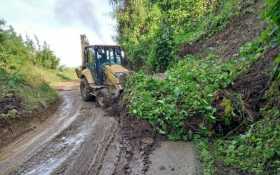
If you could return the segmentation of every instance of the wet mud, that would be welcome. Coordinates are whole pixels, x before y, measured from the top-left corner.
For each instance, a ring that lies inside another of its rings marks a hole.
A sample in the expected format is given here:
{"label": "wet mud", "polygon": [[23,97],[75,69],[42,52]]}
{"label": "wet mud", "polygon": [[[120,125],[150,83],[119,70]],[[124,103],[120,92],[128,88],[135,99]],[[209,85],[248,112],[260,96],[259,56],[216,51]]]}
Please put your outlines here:
{"label": "wet mud", "polygon": [[[0,150],[0,175],[58,175],[62,174],[69,175],[144,175],[148,173],[149,168],[153,168],[153,160],[150,160],[150,156],[154,151],[158,149],[160,144],[163,140],[156,136],[152,128],[147,122],[128,116],[125,111],[108,111],[97,107],[94,102],[82,102],[80,95],[78,90],[59,91],[62,101],[54,114],[41,124],[37,125],[34,129],[15,140],[10,144]],[[184,150],[191,154],[193,153],[191,149]],[[171,155],[173,150],[164,150],[164,152],[170,151]],[[193,164],[194,160],[193,158],[189,163]],[[166,162],[159,162],[164,166]],[[157,160],[162,160],[159,156]],[[154,175],[163,173],[159,172]]]}

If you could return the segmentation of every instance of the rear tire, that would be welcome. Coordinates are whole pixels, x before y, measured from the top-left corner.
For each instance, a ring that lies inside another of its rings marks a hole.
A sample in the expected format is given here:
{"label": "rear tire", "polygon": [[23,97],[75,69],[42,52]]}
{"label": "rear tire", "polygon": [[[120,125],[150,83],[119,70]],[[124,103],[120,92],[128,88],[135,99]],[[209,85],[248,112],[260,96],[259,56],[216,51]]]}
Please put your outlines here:
{"label": "rear tire", "polygon": [[82,78],[80,84],[80,90],[81,96],[83,101],[89,101],[93,99],[93,96],[89,93],[91,92],[90,89],[89,85],[86,79],[84,78]]}

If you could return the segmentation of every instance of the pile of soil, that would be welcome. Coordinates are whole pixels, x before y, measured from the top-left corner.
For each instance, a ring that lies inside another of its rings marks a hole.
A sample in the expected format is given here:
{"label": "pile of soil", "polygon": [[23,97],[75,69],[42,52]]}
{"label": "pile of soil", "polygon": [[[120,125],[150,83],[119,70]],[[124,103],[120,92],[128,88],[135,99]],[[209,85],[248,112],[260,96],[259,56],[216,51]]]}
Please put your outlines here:
{"label": "pile of soil", "polygon": [[150,166],[149,157],[150,153],[159,145],[160,140],[164,140],[163,136],[159,136],[154,130],[153,128],[148,122],[129,115],[126,107],[125,107],[120,100],[119,104],[114,104],[112,108],[107,111],[109,115],[114,114],[110,116],[116,116],[120,126],[120,133],[122,148],[122,152],[119,162],[126,162],[124,165],[120,164],[115,174],[124,175],[135,174],[145,174]]}

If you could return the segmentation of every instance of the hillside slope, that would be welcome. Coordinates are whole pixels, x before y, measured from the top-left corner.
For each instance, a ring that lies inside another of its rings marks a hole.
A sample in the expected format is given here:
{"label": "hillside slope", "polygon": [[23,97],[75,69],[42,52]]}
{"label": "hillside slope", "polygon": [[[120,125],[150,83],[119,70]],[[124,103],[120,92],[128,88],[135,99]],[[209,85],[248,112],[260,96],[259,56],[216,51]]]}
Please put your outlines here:
{"label": "hillside slope", "polygon": [[242,9],[239,15],[232,17],[226,24],[223,30],[212,36],[196,41],[192,42],[191,44],[187,43],[182,45],[179,54],[182,57],[188,54],[201,54],[209,52],[213,52],[221,58],[228,59],[238,56],[239,52],[239,48],[247,42],[251,41],[258,37],[268,24],[261,18],[261,14],[264,9],[264,3],[261,1],[256,1],[255,3],[249,4]]}
{"label": "hillside slope", "polygon": [[[119,19],[120,42],[128,53],[129,60],[135,70],[140,70],[128,80],[124,99],[131,116],[146,120],[160,133],[173,140],[181,140],[194,139],[198,147],[204,167],[204,174],[279,174],[279,153],[277,149],[280,140],[279,133],[279,111],[277,104],[272,102],[278,101],[279,65],[277,61],[280,52],[278,27],[268,19],[262,18],[267,8],[266,4],[260,0],[233,1],[216,0],[207,5],[208,1],[200,0],[193,2],[187,0],[183,1],[145,1],[137,2],[126,0],[117,12]],[[155,78],[154,72],[164,72],[159,78]],[[187,6],[192,2],[192,6]],[[143,15],[146,10],[147,15]]]}

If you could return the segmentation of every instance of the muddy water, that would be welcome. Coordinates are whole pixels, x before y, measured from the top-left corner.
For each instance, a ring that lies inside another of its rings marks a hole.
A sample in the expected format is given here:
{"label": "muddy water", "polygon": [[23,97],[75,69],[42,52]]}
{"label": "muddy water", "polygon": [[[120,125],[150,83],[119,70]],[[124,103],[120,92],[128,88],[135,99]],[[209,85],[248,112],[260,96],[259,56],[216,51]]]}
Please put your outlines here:
{"label": "muddy water", "polygon": [[[162,149],[161,147],[155,150],[151,157],[150,161],[143,145],[131,140],[137,138],[139,134],[143,137],[143,133],[134,133],[132,129],[125,130],[122,128],[135,128],[130,126],[131,122],[122,123],[116,118],[109,116],[101,109],[96,107],[93,102],[86,103],[81,101],[79,92],[76,90],[59,92],[64,102],[59,106],[57,111],[42,124],[38,125],[35,129],[14,141],[14,142],[0,151],[0,175],[61,175],[59,174],[72,175],[139,175],[150,174],[159,175],[164,172],[157,167],[168,166],[172,163],[177,164],[180,166],[190,165],[192,167],[183,169],[190,172],[187,174],[193,174],[195,166],[191,147],[184,148],[185,145],[173,143],[171,148]],[[165,156],[169,154],[192,156],[185,159],[181,157],[177,158],[173,156],[172,160]],[[175,167],[172,174],[186,174],[181,169]],[[190,161],[183,164],[176,163],[176,161],[182,162],[182,160]],[[139,128],[146,128],[140,123]],[[149,166],[152,171],[147,171]],[[149,142],[145,141],[143,143],[147,144]],[[175,154],[173,150],[178,150]],[[167,159],[172,161],[165,161]]]}

